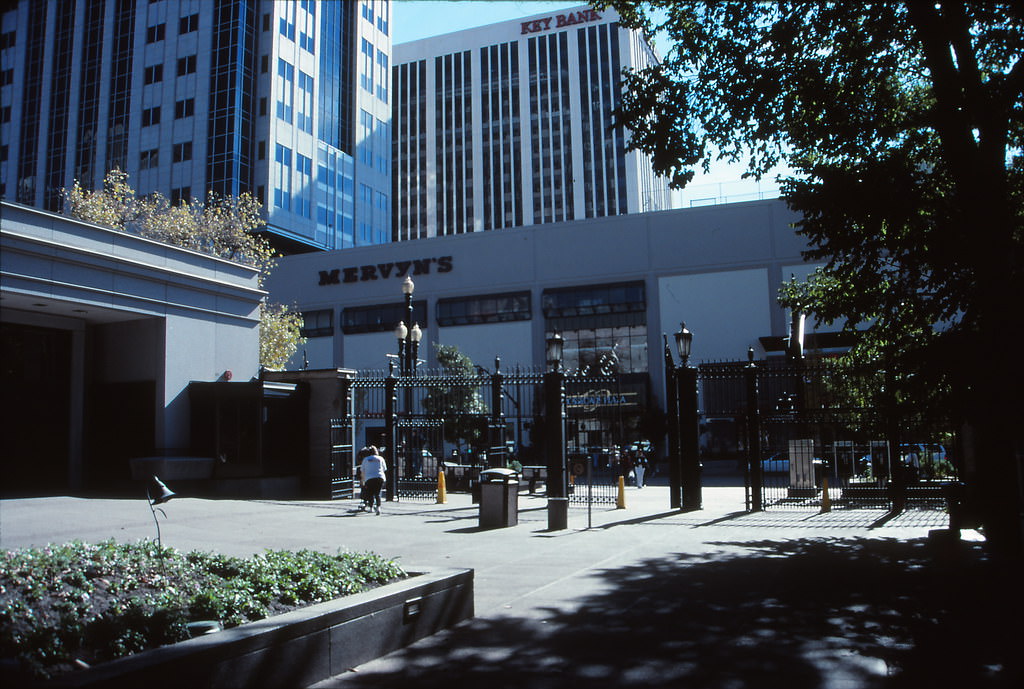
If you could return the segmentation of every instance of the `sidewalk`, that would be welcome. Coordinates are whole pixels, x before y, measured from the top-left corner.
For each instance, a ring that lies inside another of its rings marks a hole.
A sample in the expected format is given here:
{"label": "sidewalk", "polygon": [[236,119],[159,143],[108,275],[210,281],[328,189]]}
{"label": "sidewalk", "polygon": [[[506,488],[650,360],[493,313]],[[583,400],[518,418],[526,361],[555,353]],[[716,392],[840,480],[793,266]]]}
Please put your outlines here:
{"label": "sidewalk", "polygon": [[[587,508],[571,507],[567,531],[547,532],[546,499],[522,494],[518,527],[483,531],[478,528],[478,509],[465,494],[450,494],[448,504],[386,502],[382,516],[355,512],[356,501],[326,502],[225,501],[178,498],[166,504],[160,527],[165,546],[248,555],[266,548],[371,551],[397,558],[409,570],[432,565],[467,567],[475,570],[476,618],[456,628],[321,683],[317,687],[650,687],[833,687],[952,686],[1014,686],[1020,678],[1021,606],[1017,574],[992,568],[975,541],[947,551],[928,540],[928,531],[946,526],[944,512],[909,512],[872,529],[882,513],[872,510],[813,512],[779,511],[745,514],[741,486],[704,489],[704,510],[688,513],[669,510],[667,487],[626,488],[627,509],[595,507],[588,522]],[[101,500],[61,497],[0,501],[0,545],[6,548],[57,541],[154,538],[156,528],[145,500]]]}

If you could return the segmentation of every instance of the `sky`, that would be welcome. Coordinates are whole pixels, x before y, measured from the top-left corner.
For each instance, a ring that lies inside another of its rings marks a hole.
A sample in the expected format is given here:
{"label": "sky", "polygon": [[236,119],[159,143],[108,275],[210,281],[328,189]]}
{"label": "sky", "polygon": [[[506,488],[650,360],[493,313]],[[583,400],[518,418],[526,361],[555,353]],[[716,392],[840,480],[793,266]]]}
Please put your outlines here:
{"label": "sky", "polygon": [[[392,42],[397,44],[466,29],[587,4],[585,0],[568,1],[560,0],[534,1],[502,0],[393,0],[391,22]],[[698,172],[694,180],[680,194],[677,204],[682,206],[699,205],[711,202],[751,200],[762,195],[767,198],[775,198],[777,185],[768,175],[760,184],[740,179],[742,166],[718,163],[707,173]]]}
{"label": "sky", "polygon": [[585,0],[567,1],[471,0],[451,1],[447,0],[395,0],[392,4],[392,41],[396,44],[470,28],[586,4]]}

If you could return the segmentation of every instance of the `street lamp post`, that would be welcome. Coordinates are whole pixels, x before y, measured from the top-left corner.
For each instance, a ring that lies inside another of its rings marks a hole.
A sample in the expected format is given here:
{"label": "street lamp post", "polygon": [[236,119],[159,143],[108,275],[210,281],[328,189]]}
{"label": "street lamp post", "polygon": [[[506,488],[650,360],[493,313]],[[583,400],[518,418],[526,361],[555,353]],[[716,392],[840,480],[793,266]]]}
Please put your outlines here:
{"label": "street lamp post", "polygon": [[547,473],[548,517],[548,529],[552,531],[567,529],[568,501],[566,486],[566,477],[567,471],[565,445],[565,396],[564,373],[561,366],[564,341],[558,333],[553,333],[546,341],[548,371],[544,375],[545,406],[546,412],[545,425],[545,449]]}
{"label": "street lamp post", "polygon": [[701,469],[699,451],[699,421],[697,379],[697,369],[689,365],[689,359],[692,346],[693,335],[682,322],[680,329],[674,336],[680,361],[674,376],[677,387],[677,401],[680,462],[680,474],[682,493],[681,509],[688,511],[702,509]]}
{"label": "street lamp post", "polygon": [[[413,322],[413,296],[415,285],[410,276],[406,276],[402,284],[402,290],[405,302],[405,320],[400,322],[393,331],[398,341],[398,355],[400,376],[404,378],[412,378],[416,376],[419,344],[422,338],[422,331],[418,323]],[[416,464],[411,439],[411,431],[405,437],[405,475],[413,475],[416,471]],[[404,405],[406,417],[411,417],[413,393],[411,385],[407,380],[404,387]],[[411,328],[406,325],[412,323]]]}

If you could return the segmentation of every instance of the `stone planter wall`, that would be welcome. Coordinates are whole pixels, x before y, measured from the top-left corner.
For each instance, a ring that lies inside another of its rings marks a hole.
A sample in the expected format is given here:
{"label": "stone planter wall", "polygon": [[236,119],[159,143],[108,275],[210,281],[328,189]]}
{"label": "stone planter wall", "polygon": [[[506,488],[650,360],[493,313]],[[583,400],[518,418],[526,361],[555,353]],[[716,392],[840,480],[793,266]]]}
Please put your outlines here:
{"label": "stone planter wall", "polygon": [[446,569],[423,572],[408,579],[366,592],[316,605],[120,659],[55,679],[45,687],[219,687],[304,687],[407,645],[473,617],[473,570]]}

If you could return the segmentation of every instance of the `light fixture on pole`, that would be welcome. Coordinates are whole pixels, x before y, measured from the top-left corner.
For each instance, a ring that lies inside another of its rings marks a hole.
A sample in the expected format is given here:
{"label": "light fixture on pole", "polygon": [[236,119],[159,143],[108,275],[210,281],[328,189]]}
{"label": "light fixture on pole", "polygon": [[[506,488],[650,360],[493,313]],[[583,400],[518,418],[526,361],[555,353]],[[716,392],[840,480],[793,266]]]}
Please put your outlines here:
{"label": "light fixture on pole", "polygon": [[546,339],[546,359],[549,371],[560,371],[564,346],[564,341],[562,337],[559,333],[555,332]]}
{"label": "light fixture on pole", "polygon": [[155,507],[164,503],[176,496],[157,476],[153,475],[147,489],[147,498],[157,529],[157,538],[158,548],[162,551],[162,545],[160,528],[158,519],[156,513],[158,508],[165,518],[167,518],[166,512],[161,508]]}
{"label": "light fixture on pole", "polygon": [[680,506],[685,510],[698,510],[702,508],[701,470],[699,444],[699,411],[698,406],[697,369],[688,364],[693,340],[693,333],[686,328],[685,323],[681,322],[679,331],[675,333],[674,337],[680,362],[674,376],[676,385],[677,413],[679,448],[679,469],[671,475],[679,477],[679,487],[682,493]]}
{"label": "light fixture on pole", "polygon": [[561,368],[564,340],[559,333],[554,333],[546,339],[546,357],[549,371],[544,375],[545,414],[544,451],[548,475],[548,529],[553,531],[567,528],[568,505],[565,424],[565,376]]}
{"label": "light fixture on pole", "polygon": [[677,350],[680,360],[680,366],[685,367],[688,365],[688,361],[691,351],[693,336],[692,332],[686,329],[685,322],[681,322],[680,326],[680,330],[675,333],[674,337],[676,342]]}

